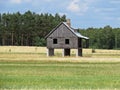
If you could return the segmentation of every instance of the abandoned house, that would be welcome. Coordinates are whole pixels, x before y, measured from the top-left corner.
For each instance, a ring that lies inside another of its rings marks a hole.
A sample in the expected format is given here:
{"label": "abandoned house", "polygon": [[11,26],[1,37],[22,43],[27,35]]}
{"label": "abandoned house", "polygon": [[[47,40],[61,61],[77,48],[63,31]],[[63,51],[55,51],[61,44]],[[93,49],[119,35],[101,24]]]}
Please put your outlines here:
{"label": "abandoned house", "polygon": [[47,41],[47,56],[53,56],[54,54],[54,49],[63,49],[62,52],[63,57],[66,56],[70,56],[70,50],[73,49],[77,49],[76,54],[76,56],[82,56],[82,47],[83,49],[82,44],[82,40],[83,38],[86,42],[86,47],[88,47],[89,38],[84,36],[79,33],[78,34],[78,29],[73,29],[71,26],[70,19],[68,19],[67,22],[62,22],[58,25],[45,37]]}

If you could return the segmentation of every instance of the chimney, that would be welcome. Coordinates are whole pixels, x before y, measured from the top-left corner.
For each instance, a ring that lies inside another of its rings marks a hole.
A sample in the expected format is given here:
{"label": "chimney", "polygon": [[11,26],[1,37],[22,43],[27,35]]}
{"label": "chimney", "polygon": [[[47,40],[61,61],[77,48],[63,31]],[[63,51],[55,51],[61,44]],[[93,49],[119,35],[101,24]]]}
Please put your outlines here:
{"label": "chimney", "polygon": [[69,27],[71,27],[71,23],[70,19],[67,19],[67,22],[66,22]]}

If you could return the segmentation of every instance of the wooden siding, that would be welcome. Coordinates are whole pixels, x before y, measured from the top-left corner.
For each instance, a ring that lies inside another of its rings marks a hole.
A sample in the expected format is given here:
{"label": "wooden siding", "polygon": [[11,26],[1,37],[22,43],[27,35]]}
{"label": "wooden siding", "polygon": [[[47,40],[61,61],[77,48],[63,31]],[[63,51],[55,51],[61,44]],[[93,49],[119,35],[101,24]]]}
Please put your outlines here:
{"label": "wooden siding", "polygon": [[[78,37],[77,36],[72,33],[74,32],[72,32],[63,24],[62,24],[57,28],[56,29],[47,39],[47,48],[78,48]],[[57,44],[53,44],[53,40],[55,37],[58,41],[58,43]],[[69,44],[65,44],[65,39],[69,39]]]}
{"label": "wooden siding", "polygon": [[62,24],[48,37],[52,37],[56,38],[56,37],[58,38],[65,37],[63,38],[67,37],[65,38],[69,37],[67,38],[72,37],[76,37],[76,35],[75,35],[63,24]]}

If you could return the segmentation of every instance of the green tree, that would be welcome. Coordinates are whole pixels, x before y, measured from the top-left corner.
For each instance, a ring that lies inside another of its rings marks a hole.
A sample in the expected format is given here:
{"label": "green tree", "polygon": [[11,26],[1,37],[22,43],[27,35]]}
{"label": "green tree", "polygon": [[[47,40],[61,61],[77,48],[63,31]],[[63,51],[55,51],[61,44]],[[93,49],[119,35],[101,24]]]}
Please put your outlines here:
{"label": "green tree", "polygon": [[[21,46],[26,45],[28,46],[33,45],[37,45],[34,43],[37,43],[41,40],[42,43],[43,41],[43,44],[38,44],[41,45],[45,45],[45,40],[42,39],[45,37],[46,33],[47,34],[59,23],[63,21],[66,21],[66,17],[65,15],[61,16],[59,14],[55,14],[55,16],[54,16],[51,14],[46,13],[44,14],[40,13],[42,14],[37,14],[33,12],[29,11],[26,12],[22,14],[18,12],[16,13],[6,13],[0,14],[0,44],[3,45],[23,45]],[[39,40],[38,40],[35,38],[38,37],[41,39]],[[38,41],[36,42],[34,41],[36,40]]]}

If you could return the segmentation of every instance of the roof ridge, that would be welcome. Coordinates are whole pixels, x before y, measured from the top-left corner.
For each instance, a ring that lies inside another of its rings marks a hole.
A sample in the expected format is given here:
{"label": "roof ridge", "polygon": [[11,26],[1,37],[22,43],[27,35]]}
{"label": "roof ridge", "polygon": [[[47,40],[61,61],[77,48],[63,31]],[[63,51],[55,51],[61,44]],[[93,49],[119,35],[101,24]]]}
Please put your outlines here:
{"label": "roof ridge", "polygon": [[81,38],[85,39],[89,39],[89,38],[82,35],[78,32],[75,32],[74,29],[75,28],[73,28],[68,25],[67,24],[66,22],[62,22],[59,24],[54,28],[52,29],[54,30],[50,31],[50,33],[44,37],[46,38],[52,33],[56,30],[56,28],[60,26],[62,24],[63,24],[74,34],[78,37]]}
{"label": "roof ridge", "polygon": [[63,22],[74,34],[78,37],[86,39],[90,39],[89,38],[82,35],[78,32],[75,32],[74,29],[75,28],[73,28],[69,26],[68,26],[66,22]]}

